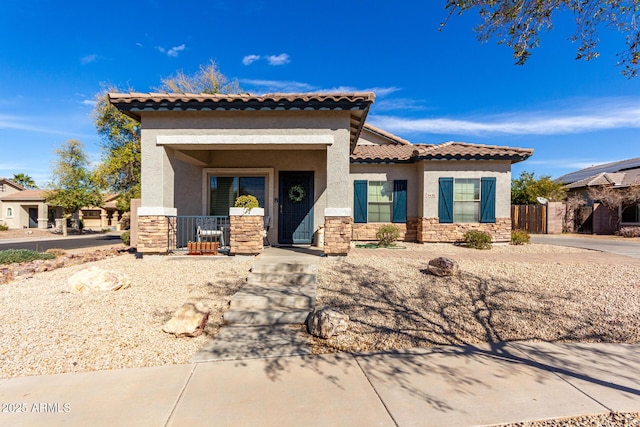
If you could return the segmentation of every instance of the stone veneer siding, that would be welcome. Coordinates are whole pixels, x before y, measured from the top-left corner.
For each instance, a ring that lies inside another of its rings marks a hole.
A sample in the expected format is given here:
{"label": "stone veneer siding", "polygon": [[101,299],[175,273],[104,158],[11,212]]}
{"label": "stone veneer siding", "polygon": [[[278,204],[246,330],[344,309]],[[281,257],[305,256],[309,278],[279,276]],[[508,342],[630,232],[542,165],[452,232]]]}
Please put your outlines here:
{"label": "stone veneer siding", "polygon": [[325,216],[324,237],[324,252],[328,255],[346,255],[350,249],[353,230],[353,221],[351,217],[341,216]]}
{"label": "stone veneer siding", "polygon": [[255,255],[261,253],[263,249],[263,217],[255,215],[230,215],[230,255]]}
{"label": "stone veneer siding", "polygon": [[140,216],[138,219],[138,234],[136,247],[138,252],[143,253],[147,253],[164,254],[168,252],[168,218],[165,216]]}
{"label": "stone veneer siding", "polygon": [[[376,234],[379,228],[384,225],[388,225],[390,223],[353,223],[353,230],[352,239],[356,241],[377,241]],[[397,225],[400,231],[398,241],[412,242],[416,242],[418,235],[418,227],[420,223],[420,218],[408,218],[406,223],[394,223],[391,225]]]}
{"label": "stone veneer siding", "polygon": [[458,242],[463,241],[463,237],[466,232],[472,230],[477,230],[489,232],[492,236],[493,242],[509,242],[511,238],[511,218],[496,218],[496,223],[439,223],[438,218],[420,218],[420,225],[418,228],[418,242],[424,243],[429,242]]}

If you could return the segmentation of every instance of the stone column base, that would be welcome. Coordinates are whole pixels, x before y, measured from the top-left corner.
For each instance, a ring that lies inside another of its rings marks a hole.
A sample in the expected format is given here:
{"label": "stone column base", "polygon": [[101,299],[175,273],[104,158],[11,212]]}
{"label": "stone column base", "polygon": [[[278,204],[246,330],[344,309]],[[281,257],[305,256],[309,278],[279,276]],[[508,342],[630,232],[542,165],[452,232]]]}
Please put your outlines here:
{"label": "stone column base", "polygon": [[324,237],[324,253],[328,255],[345,255],[349,252],[353,230],[353,219],[349,216],[325,216]]}
{"label": "stone column base", "polygon": [[264,228],[263,223],[263,216],[257,215],[230,215],[230,255],[256,255],[262,252],[263,248],[263,232]]}
{"label": "stone column base", "polygon": [[148,216],[139,216],[138,221],[138,232],[137,251],[143,253],[164,254],[168,253],[168,230],[169,222],[167,216],[159,216],[152,215]]}

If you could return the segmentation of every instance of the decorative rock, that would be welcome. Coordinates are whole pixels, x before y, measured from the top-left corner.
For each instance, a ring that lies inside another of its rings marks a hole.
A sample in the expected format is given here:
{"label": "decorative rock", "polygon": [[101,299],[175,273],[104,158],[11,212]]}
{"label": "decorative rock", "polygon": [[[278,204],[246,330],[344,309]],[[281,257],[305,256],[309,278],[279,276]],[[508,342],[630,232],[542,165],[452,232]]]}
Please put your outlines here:
{"label": "decorative rock", "polygon": [[326,339],[346,331],[348,328],[349,317],[347,315],[328,307],[324,307],[319,309],[315,309],[307,318],[307,329],[310,334],[318,337]]}
{"label": "decorative rock", "polygon": [[81,271],[75,274],[68,279],[69,292],[81,294],[94,291],[114,291],[128,288],[131,284],[130,279],[124,274],[117,272],[102,269],[98,267],[94,267]]}
{"label": "decorative rock", "polygon": [[162,329],[164,332],[171,333],[179,337],[195,337],[200,335],[204,329],[209,317],[210,311],[207,310],[202,303],[198,302],[196,304],[190,303],[185,303],[176,311],[171,319],[164,325]]}
{"label": "decorative rock", "polygon": [[454,260],[450,258],[444,257],[439,257],[429,261],[428,266],[428,271],[432,274],[439,276],[453,276],[457,274],[459,269],[458,263]]}

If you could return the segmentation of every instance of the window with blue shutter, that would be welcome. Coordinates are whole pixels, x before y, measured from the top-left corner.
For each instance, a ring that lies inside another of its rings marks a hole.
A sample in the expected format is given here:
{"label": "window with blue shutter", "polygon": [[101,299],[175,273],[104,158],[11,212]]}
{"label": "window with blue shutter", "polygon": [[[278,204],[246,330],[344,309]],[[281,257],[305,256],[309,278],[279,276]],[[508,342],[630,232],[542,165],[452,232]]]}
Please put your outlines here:
{"label": "window with blue shutter", "polygon": [[496,217],[495,211],[496,205],[496,177],[488,177],[486,178],[481,178],[481,191],[480,214],[480,222],[485,223],[496,223]]}
{"label": "window with blue shutter", "polygon": [[393,201],[392,218],[392,222],[397,223],[405,223],[407,218],[407,180],[395,180],[393,183]]}
{"label": "window with blue shutter", "polygon": [[367,205],[368,207],[367,196],[368,184],[366,180],[355,180],[354,183],[354,223],[367,223]]}
{"label": "window with blue shutter", "polygon": [[453,205],[454,183],[454,178],[440,178],[439,183],[438,215],[440,223],[453,223]]}

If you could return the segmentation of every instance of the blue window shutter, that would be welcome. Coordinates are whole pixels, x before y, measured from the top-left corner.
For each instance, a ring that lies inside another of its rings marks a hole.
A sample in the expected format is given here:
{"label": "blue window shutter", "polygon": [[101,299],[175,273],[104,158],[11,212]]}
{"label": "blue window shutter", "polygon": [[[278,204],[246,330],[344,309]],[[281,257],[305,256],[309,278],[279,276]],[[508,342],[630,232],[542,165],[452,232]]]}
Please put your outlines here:
{"label": "blue window shutter", "polygon": [[354,180],[354,223],[367,223],[367,207],[368,203],[367,196],[368,182],[365,180]]}
{"label": "blue window shutter", "polygon": [[453,223],[453,202],[454,182],[454,178],[439,178],[439,194],[438,211],[439,223]]}
{"label": "blue window shutter", "polygon": [[488,177],[486,178],[481,178],[481,194],[480,217],[480,222],[485,223],[495,223],[496,221],[495,209],[496,201],[496,177]]}
{"label": "blue window shutter", "polygon": [[407,180],[394,180],[393,185],[394,189],[393,195],[392,222],[397,223],[405,223],[407,218]]}

